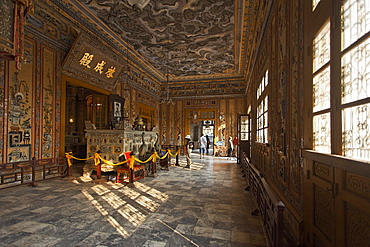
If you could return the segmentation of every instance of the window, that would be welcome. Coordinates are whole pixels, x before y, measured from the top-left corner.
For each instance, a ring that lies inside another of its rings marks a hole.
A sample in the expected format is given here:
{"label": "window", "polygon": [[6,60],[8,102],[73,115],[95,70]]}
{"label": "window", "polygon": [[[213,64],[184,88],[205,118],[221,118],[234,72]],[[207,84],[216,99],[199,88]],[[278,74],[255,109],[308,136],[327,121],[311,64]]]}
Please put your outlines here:
{"label": "window", "polygon": [[330,116],[329,112],[330,108],[330,36],[330,22],[327,22],[313,40],[313,148],[314,150],[326,153],[331,153],[331,137]]}
{"label": "window", "polygon": [[257,142],[266,143],[268,143],[268,97],[266,94],[266,90],[265,90],[268,84],[268,72],[267,70],[261,81],[257,90],[257,101],[258,105],[257,110]]}
{"label": "window", "polygon": [[[370,51],[370,1],[356,0],[343,0],[341,7],[341,27],[339,28],[327,21],[323,24],[313,39],[313,58],[312,62],[313,68],[312,82],[313,88],[313,149],[320,152],[337,154],[356,159],[370,160]],[[340,49],[333,49],[332,44],[338,44],[340,41]],[[341,139],[341,144],[333,141]],[[340,61],[340,65],[332,61]],[[336,41],[331,43],[331,38]]]}
{"label": "window", "polygon": [[249,115],[242,115],[244,116],[240,116],[240,140],[243,141],[248,141],[249,139],[250,132],[249,123]]}
{"label": "window", "polygon": [[351,0],[343,1],[342,7],[341,18],[342,27],[341,30],[342,43],[341,58],[341,98],[342,142],[342,151],[343,155],[348,157],[365,160],[370,160],[370,65],[370,39],[369,35],[370,27],[370,1]]}

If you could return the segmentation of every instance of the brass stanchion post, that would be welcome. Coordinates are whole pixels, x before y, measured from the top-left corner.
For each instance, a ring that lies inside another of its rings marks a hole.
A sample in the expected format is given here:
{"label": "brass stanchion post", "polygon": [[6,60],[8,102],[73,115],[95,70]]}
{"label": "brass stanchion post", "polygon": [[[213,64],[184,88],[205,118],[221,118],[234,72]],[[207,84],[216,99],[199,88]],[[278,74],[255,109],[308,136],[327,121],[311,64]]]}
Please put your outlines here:
{"label": "brass stanchion post", "polygon": [[131,160],[135,158],[132,156],[134,156],[132,152],[130,154],[130,155],[129,172],[130,170],[129,179],[129,183],[126,185],[129,187],[135,187],[134,180],[134,164],[132,164],[133,161]]}
{"label": "brass stanchion post", "polygon": [[73,176],[72,168],[73,164],[72,154],[73,156],[73,154],[71,150],[70,152],[66,153],[67,165],[66,172],[66,176],[62,178],[65,180],[73,180],[76,178],[74,177]]}
{"label": "brass stanchion post", "polygon": [[179,163],[179,154],[180,150],[179,146],[176,146],[176,161],[175,166],[180,166]]}
{"label": "brass stanchion post", "polygon": [[[73,161],[71,158],[70,163],[71,161],[71,165],[68,165],[67,175],[68,177],[72,177],[72,169]],[[68,152],[70,153],[68,154],[72,156],[72,152]]]}
{"label": "brass stanchion post", "polygon": [[[101,168],[101,166],[103,161],[100,159],[99,158],[99,163],[97,165],[97,179],[93,181],[96,183],[103,183],[107,181],[105,179],[102,179]],[[100,155],[102,152],[99,150],[96,152]]]}
{"label": "brass stanchion post", "polygon": [[[151,170],[151,174],[148,174],[147,177],[154,177],[156,176],[155,172],[156,174],[156,162],[153,160],[156,160],[156,157],[155,157],[153,158],[152,158],[150,162]],[[152,155],[155,155],[156,154],[155,150],[152,150]]]}

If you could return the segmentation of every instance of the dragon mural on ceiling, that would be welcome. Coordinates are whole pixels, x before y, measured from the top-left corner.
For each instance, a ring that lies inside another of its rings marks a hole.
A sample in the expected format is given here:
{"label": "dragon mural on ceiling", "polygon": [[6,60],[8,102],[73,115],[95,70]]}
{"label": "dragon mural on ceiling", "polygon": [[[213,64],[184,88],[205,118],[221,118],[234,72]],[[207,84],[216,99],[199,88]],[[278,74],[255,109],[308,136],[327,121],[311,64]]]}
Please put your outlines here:
{"label": "dragon mural on ceiling", "polygon": [[151,0],[148,5],[139,12],[135,11],[125,0],[79,0],[91,13],[97,17],[138,52],[143,57],[163,74],[169,73],[174,76],[205,75],[222,73],[234,67],[234,0]]}

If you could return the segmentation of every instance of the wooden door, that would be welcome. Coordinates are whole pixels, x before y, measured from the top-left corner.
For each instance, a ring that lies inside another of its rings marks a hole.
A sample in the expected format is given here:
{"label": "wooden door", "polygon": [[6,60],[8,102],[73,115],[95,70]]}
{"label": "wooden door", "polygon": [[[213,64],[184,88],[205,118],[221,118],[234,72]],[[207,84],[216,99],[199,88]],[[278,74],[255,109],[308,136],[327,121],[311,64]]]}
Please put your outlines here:
{"label": "wooden door", "polygon": [[304,200],[307,213],[305,219],[308,233],[307,238],[312,245],[310,246],[328,246],[326,247],[335,246],[334,230],[335,222],[335,199],[333,194],[334,182],[334,168],[314,161],[308,161],[310,167],[306,172],[306,177],[307,181],[305,185],[306,192]]}
{"label": "wooden door", "polygon": [[238,128],[238,135],[239,143],[238,147],[239,161],[241,158],[241,152],[245,152],[245,153],[249,159],[250,157],[250,115],[239,115]]}

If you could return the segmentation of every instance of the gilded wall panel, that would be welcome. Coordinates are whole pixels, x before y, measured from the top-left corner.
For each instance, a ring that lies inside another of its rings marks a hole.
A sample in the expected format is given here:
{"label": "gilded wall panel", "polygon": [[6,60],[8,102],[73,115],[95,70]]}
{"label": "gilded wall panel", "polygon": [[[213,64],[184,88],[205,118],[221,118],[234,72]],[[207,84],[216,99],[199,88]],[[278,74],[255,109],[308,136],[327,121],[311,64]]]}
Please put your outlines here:
{"label": "gilded wall panel", "polygon": [[134,123],[134,121],[138,114],[137,105],[137,90],[133,89],[131,90],[130,99],[130,106],[129,110],[130,114],[130,124],[133,125]]}
{"label": "gilded wall panel", "polygon": [[291,110],[290,125],[291,123],[290,134],[290,147],[291,145],[290,154],[290,189],[296,193],[299,193],[300,169],[301,165],[300,164],[301,161],[299,156],[300,144],[300,112],[301,108],[299,98],[300,100],[300,89],[299,72],[300,66],[299,59],[300,55],[299,50],[301,49],[302,41],[300,36],[299,27],[300,27],[299,16],[298,14],[300,9],[299,1],[292,1],[291,20],[291,39],[290,37],[291,45],[291,57],[294,59],[290,59],[291,81],[290,106]]}
{"label": "gilded wall panel", "polygon": [[[271,144],[271,151],[273,159],[271,161],[271,171],[276,171],[278,166],[279,161],[278,156],[279,151],[282,152],[281,142],[277,142],[281,137],[279,132],[276,130],[280,127],[279,121],[276,114],[271,114],[270,119],[273,122],[270,125],[272,139]],[[271,57],[270,55],[271,63],[271,67],[273,68],[277,67],[277,40],[276,36],[272,36],[271,41]],[[272,71],[271,72],[268,77],[272,83],[271,86],[271,91],[274,92],[278,92],[277,73]],[[272,14],[271,27],[269,32],[273,32],[277,29],[276,16],[276,10]],[[277,113],[277,107],[275,103],[270,105],[272,113]],[[277,93],[272,93],[271,98],[272,102],[277,102]],[[275,176],[270,176],[274,179],[275,179]]]}
{"label": "gilded wall panel", "polygon": [[180,113],[176,112],[175,111],[175,106],[171,104],[167,104],[170,118],[169,132],[170,136],[169,135],[170,140],[170,144],[173,145],[176,143],[176,138],[174,137],[178,135],[176,135],[175,124],[175,115],[177,115]]}
{"label": "gilded wall panel", "polygon": [[[5,98],[5,62],[4,60],[0,60],[0,129],[3,133],[4,125],[4,116]],[[4,162],[3,160],[4,154],[3,156],[4,146],[4,136],[2,135],[0,135],[0,162]]]}
{"label": "gilded wall panel", "polygon": [[218,111],[219,119],[219,125],[217,129],[218,139],[218,141],[225,141],[226,135],[227,135],[226,130],[227,106],[227,101],[223,99],[224,100],[220,100],[219,113]]}
{"label": "gilded wall panel", "polygon": [[[287,5],[286,1],[279,1],[278,6],[278,57],[278,72],[279,70],[278,78],[279,86],[277,107],[277,112],[279,116],[279,121],[280,125],[277,130],[281,130],[279,132],[282,137],[278,139],[279,141],[278,146],[286,150],[282,150],[284,157],[287,153],[288,146],[286,146],[287,142],[287,106],[288,102],[287,91],[287,70],[286,66],[287,62],[287,47],[288,49],[287,36],[288,29],[287,22]],[[280,179],[285,183],[288,179],[288,175],[287,162],[278,162],[279,172],[277,173]]]}
{"label": "gilded wall panel", "polygon": [[235,101],[234,99],[231,99],[227,100],[228,107],[227,108],[227,113],[229,121],[228,122],[226,134],[225,138],[227,139],[230,137],[228,136],[234,137],[236,134],[237,129],[236,128],[236,117],[237,117]]}
{"label": "gilded wall panel", "polygon": [[8,97],[9,103],[7,124],[8,128],[7,132],[8,136],[7,162],[12,162],[26,160],[30,160],[33,156],[32,152],[33,148],[32,143],[34,123],[32,112],[34,97],[33,85],[35,76],[34,77],[35,59],[35,42],[29,39],[25,39],[24,43],[25,55],[25,62],[22,66],[21,70],[17,69],[14,62],[9,62],[9,78]]}
{"label": "gilded wall panel", "polygon": [[183,142],[181,137],[184,137],[184,129],[183,125],[184,121],[183,114],[184,116],[183,107],[183,101],[176,101],[176,116],[175,118],[177,139],[176,140],[176,145],[182,145],[182,141]]}
{"label": "gilded wall panel", "polygon": [[55,143],[55,135],[54,131],[55,119],[55,113],[56,75],[56,52],[48,47],[42,47],[42,53],[41,51],[42,61],[41,74],[43,103],[42,104],[42,135],[41,157],[46,158],[53,157],[53,151]]}
{"label": "gilded wall panel", "polygon": [[161,122],[160,120],[161,126],[162,142],[163,144],[167,144],[167,138],[166,134],[168,134],[167,131],[167,109],[166,104],[162,104],[160,105],[161,109],[161,112],[160,110],[161,116],[160,115]]}

